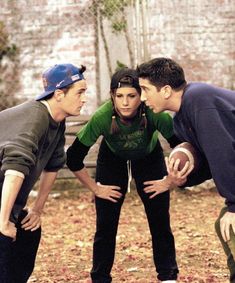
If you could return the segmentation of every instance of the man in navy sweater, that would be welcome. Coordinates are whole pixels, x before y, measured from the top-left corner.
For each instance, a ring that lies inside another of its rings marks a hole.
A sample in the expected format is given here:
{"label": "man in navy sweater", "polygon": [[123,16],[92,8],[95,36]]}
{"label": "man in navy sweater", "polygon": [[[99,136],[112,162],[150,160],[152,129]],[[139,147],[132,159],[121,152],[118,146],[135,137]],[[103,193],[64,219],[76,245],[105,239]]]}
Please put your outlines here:
{"label": "man in navy sweater", "polygon": [[190,84],[186,82],[183,69],[180,65],[171,59],[167,58],[157,58],[142,64],[138,67],[139,79],[142,91],[141,98],[145,103],[149,107],[156,113],[166,110],[176,112],[174,119],[174,127],[175,133],[181,140],[190,142],[196,149],[200,156],[200,170],[187,176],[190,171],[186,172],[178,172],[176,164],[168,162],[168,175],[164,180],[148,182],[145,192],[156,192],[160,193],[176,185],[179,185],[178,181],[185,181],[184,186],[186,186],[198,184],[207,179],[213,178],[220,195],[225,198],[225,207],[222,208],[220,215],[215,224],[216,230],[228,258],[228,265],[230,272],[230,282],[235,282],[235,183],[235,92],[230,90],[213,86],[208,84],[195,82]]}

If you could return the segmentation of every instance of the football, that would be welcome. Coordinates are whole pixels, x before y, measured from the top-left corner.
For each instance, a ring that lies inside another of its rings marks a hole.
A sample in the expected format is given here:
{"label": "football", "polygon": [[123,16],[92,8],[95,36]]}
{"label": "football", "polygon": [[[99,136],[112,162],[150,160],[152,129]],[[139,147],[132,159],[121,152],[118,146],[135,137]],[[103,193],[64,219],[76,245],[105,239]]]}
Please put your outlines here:
{"label": "football", "polygon": [[195,170],[198,164],[197,155],[195,148],[188,142],[183,142],[176,146],[171,152],[169,156],[169,160],[172,160],[170,159],[174,158],[174,160],[180,159],[180,161],[178,169],[181,170],[182,170],[188,160],[190,164],[190,165],[194,165],[194,167],[193,171]]}

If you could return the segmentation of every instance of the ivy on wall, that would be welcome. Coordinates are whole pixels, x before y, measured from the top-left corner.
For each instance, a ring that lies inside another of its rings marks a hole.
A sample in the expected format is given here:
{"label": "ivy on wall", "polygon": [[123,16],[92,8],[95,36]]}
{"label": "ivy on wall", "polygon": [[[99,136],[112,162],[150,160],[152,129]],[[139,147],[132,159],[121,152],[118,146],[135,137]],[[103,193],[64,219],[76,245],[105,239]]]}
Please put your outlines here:
{"label": "ivy on wall", "polygon": [[[98,23],[102,41],[103,41],[107,63],[110,79],[114,71],[112,68],[111,59],[109,50],[111,47],[108,43],[104,29],[104,19],[108,20],[111,26],[112,32],[116,34],[123,34],[125,38],[127,45],[128,52],[130,60],[130,66],[133,67],[134,65],[134,55],[133,48],[129,32],[128,31],[128,25],[126,13],[126,9],[133,3],[129,0],[93,0],[93,4],[94,14],[97,18]],[[117,60],[116,64],[117,64],[116,68],[122,67],[123,63]]]}
{"label": "ivy on wall", "polygon": [[17,98],[15,94],[17,91],[19,86],[17,66],[18,62],[18,50],[15,44],[10,44],[9,39],[9,35],[6,30],[3,22],[0,22],[0,111],[13,106],[18,103],[19,103],[19,99]]}

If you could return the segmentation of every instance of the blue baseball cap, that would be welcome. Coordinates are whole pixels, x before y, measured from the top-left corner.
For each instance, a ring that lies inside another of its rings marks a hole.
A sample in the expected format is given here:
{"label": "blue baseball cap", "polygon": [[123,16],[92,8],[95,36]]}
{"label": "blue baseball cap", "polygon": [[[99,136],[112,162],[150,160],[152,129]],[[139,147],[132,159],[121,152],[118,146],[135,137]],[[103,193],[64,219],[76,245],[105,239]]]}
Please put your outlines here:
{"label": "blue baseball cap", "polygon": [[83,73],[86,69],[86,67],[82,66],[79,68],[71,64],[58,64],[52,67],[51,67],[44,72],[42,76],[43,84],[44,88],[44,92],[36,97],[36,100],[40,100],[48,96],[53,93],[58,89],[61,89],[70,85],[76,82],[76,81],[83,80],[84,78]]}

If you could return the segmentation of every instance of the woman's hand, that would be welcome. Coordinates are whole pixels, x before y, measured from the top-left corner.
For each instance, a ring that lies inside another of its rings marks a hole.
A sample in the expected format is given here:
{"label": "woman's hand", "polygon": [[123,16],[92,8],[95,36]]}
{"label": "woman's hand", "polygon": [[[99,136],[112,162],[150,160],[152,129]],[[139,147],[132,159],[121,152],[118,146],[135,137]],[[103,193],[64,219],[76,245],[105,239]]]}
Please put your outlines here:
{"label": "woman's hand", "polygon": [[143,184],[147,186],[144,188],[144,190],[146,193],[152,193],[149,198],[151,199],[155,197],[155,196],[168,190],[172,188],[172,184],[167,175],[163,179],[157,180],[145,181]]}
{"label": "woman's hand", "polygon": [[97,197],[109,200],[113,202],[117,202],[117,198],[118,199],[122,197],[122,194],[118,191],[122,189],[121,188],[117,186],[107,185],[103,185],[98,182],[96,190],[94,192]]}
{"label": "woman's hand", "polygon": [[22,227],[23,229],[28,230],[34,231],[40,227],[41,225],[41,213],[38,212],[33,210],[34,209],[30,209],[29,208],[28,213],[25,218],[21,221]]}
{"label": "woman's hand", "polygon": [[186,162],[186,163],[182,170],[179,171],[178,168],[180,161],[179,159],[175,160],[172,157],[170,161],[167,157],[165,158],[168,175],[163,178],[164,179],[158,180],[153,180],[144,182],[145,187],[144,190],[147,193],[152,193],[149,198],[153,198],[157,195],[175,187],[180,186],[181,186],[187,181],[187,177],[193,169],[193,166],[190,166],[189,162]]}

